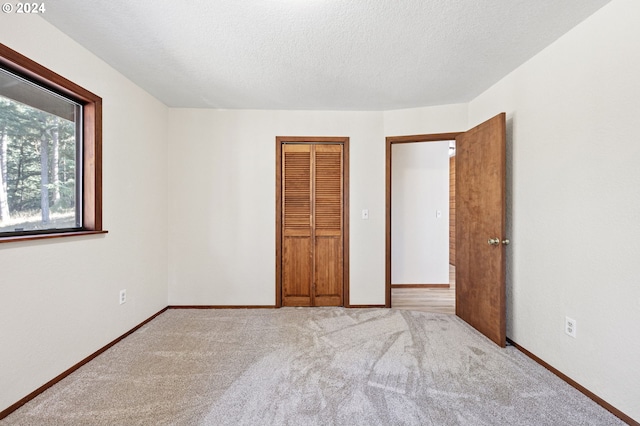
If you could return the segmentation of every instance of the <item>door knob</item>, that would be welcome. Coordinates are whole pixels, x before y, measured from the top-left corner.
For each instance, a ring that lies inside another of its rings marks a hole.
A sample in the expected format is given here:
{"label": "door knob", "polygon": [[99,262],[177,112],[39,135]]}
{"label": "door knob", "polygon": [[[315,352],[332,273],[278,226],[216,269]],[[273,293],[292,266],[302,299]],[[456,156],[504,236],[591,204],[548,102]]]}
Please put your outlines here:
{"label": "door knob", "polygon": [[500,240],[499,238],[491,238],[487,240],[489,245],[497,246],[501,244],[501,243],[504,245],[509,245],[510,242],[509,239]]}

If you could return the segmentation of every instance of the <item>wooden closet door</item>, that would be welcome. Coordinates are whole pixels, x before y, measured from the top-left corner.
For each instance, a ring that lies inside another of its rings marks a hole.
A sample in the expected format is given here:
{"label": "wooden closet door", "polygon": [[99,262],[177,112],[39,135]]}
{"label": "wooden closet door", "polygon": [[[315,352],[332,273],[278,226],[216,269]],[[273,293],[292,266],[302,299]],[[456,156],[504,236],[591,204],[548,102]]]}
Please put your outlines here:
{"label": "wooden closet door", "polygon": [[282,277],[282,302],[284,306],[342,306],[343,270],[343,161],[342,145],[285,144],[283,148],[282,175],[283,188]]}
{"label": "wooden closet door", "polygon": [[284,306],[313,306],[313,299],[311,289],[313,274],[313,262],[312,213],[312,145],[288,144],[283,146],[282,170],[283,192],[283,203],[282,210],[283,214],[282,269],[282,301]]}
{"label": "wooden closet door", "polygon": [[342,145],[315,145],[314,202],[314,235],[315,239],[314,252],[314,292],[315,306],[342,306],[343,272],[343,178]]}

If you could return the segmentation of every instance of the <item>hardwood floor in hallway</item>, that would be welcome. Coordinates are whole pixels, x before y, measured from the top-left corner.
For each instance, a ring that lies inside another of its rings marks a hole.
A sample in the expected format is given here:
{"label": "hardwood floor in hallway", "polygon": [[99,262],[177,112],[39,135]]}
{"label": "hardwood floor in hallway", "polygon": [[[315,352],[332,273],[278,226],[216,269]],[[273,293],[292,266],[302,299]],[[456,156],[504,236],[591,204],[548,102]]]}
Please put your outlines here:
{"label": "hardwood floor in hallway", "polygon": [[449,272],[450,288],[446,289],[434,288],[392,288],[392,300],[391,304],[392,308],[424,311],[431,312],[451,314],[455,314],[455,267],[449,264]]}

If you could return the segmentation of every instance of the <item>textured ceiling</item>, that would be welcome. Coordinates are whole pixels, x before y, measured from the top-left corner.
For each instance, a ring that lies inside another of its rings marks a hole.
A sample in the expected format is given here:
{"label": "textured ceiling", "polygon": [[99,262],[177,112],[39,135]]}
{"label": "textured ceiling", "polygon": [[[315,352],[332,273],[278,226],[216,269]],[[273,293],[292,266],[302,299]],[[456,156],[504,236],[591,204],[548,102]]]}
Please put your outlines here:
{"label": "textured ceiling", "polygon": [[250,109],[387,110],[402,108],[468,102],[611,0],[188,0],[113,0],[107,1],[57,0],[48,6],[44,18],[169,106],[178,107]]}

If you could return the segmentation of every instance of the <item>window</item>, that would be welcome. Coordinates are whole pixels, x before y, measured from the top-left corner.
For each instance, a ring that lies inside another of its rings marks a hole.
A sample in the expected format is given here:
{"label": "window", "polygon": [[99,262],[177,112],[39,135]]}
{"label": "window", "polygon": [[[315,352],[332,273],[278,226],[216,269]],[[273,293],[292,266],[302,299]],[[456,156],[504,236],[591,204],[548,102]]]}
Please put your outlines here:
{"label": "window", "polygon": [[82,110],[81,105],[69,99],[61,97],[0,67],[0,235],[38,231],[82,229],[82,212],[81,196]]}
{"label": "window", "polygon": [[0,242],[103,232],[101,216],[101,98],[8,48],[0,43]]}

